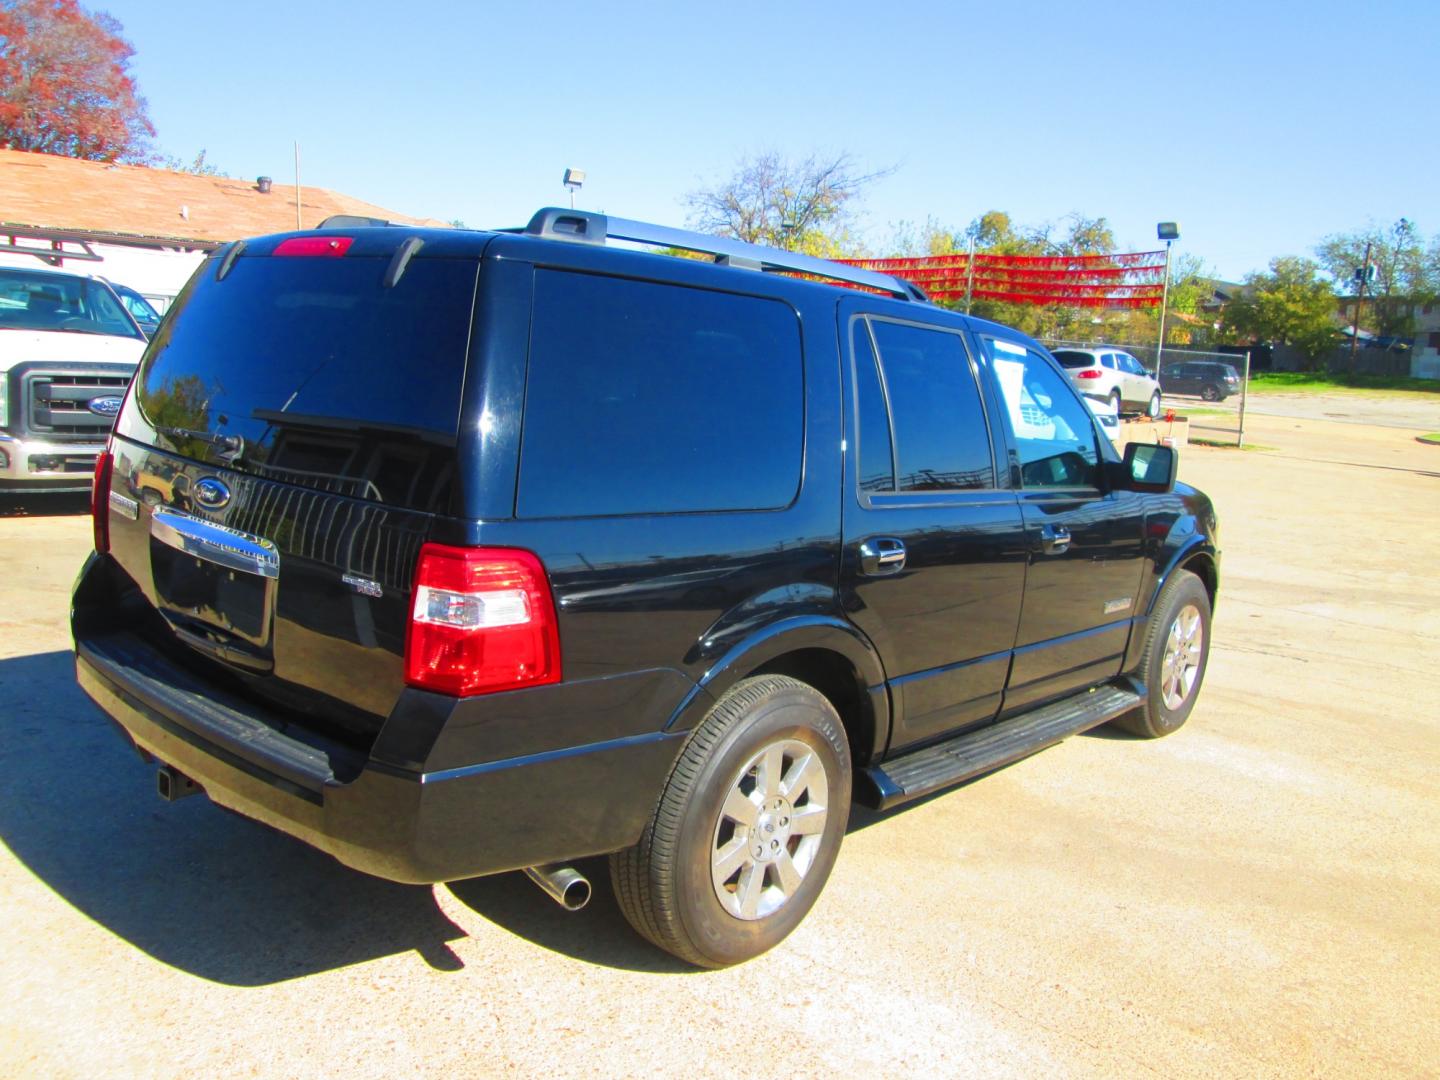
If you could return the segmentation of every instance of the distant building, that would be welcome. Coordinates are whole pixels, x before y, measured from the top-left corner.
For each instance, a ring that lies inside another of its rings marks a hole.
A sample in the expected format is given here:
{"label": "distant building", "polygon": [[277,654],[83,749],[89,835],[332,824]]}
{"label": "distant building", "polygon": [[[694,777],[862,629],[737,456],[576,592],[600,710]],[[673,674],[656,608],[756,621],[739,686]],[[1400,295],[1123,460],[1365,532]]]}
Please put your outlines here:
{"label": "distant building", "polygon": [[209,250],[236,238],[318,226],[326,218],[338,213],[374,217],[407,224],[444,225],[438,220],[412,218],[323,188],[301,187],[297,220],[296,187],[264,179],[238,180],[144,167],[101,163],[0,148],[0,265],[36,265],[31,251],[44,251],[46,263],[67,268],[79,267],[139,290],[163,310]]}

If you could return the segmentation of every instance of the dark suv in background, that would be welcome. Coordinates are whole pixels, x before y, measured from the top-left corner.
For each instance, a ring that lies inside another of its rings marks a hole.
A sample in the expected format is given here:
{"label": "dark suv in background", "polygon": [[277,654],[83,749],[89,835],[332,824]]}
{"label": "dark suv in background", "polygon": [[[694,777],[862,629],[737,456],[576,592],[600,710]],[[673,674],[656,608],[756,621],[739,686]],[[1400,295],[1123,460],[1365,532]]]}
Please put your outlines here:
{"label": "dark suv in background", "polygon": [[[95,546],[72,597],[79,682],[127,732],[171,800],[194,792],[293,835],[360,869],[401,882],[434,882],[523,868],[567,907],[584,903],[590,885],[570,861],[607,853],[618,903],[639,934],[688,961],[713,968],[752,957],[783,939],[808,912],[834,865],[854,799],[886,808],[987,771],[1105,721],[1151,738],[1177,729],[1192,710],[1205,669],[1220,556],[1210,500],[1176,481],[1172,448],[1130,445],[1121,459],[1048,352],[1020,332],[933,306],[905,281],[818,260],[595,214],[545,210],[519,231],[428,230],[357,223],[228,245],[197,271],[153,339],[96,474]],[[634,250],[615,240],[709,253],[714,263]]]}
{"label": "dark suv in background", "polygon": [[1240,390],[1240,377],[1238,372],[1231,364],[1209,361],[1187,361],[1163,367],[1162,382],[1166,394],[1197,395],[1207,401],[1221,401]]}

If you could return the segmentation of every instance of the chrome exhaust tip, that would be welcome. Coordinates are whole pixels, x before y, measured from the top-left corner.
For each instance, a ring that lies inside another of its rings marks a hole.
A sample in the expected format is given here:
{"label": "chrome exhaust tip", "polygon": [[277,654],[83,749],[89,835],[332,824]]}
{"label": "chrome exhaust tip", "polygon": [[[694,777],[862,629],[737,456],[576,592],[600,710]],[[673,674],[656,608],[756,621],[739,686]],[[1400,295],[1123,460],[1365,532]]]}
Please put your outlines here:
{"label": "chrome exhaust tip", "polygon": [[550,864],[551,865],[524,868],[525,875],[548,895],[568,911],[579,911],[587,905],[591,898],[592,888],[588,879],[576,869],[568,865]]}

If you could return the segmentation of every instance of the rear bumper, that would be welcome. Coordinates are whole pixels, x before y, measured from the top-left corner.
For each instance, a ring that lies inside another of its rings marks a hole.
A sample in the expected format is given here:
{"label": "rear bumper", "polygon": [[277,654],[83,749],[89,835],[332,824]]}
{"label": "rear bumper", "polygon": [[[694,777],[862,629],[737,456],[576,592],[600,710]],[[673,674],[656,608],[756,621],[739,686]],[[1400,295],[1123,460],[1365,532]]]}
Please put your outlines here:
{"label": "rear bumper", "polygon": [[0,490],[17,491],[90,491],[96,457],[104,448],[103,444],[54,443],[36,439],[25,439],[0,431]]}
{"label": "rear bumper", "polygon": [[[305,841],[357,869],[398,882],[427,883],[459,879],[619,850],[635,842],[643,832],[684,736],[658,732],[467,766],[424,771],[395,768],[292,728],[253,703],[221,694],[132,634],[118,632],[76,640],[77,678],[84,691],[115,721],[142,754],[174,767],[197,782],[215,802]],[[436,696],[408,690],[386,725],[433,722]]]}

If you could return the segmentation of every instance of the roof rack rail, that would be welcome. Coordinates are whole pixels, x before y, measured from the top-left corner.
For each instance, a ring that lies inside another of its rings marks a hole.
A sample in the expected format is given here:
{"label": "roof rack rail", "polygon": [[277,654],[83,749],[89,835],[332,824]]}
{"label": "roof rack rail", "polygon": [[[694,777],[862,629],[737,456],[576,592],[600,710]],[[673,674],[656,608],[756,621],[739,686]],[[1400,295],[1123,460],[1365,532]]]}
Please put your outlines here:
{"label": "roof rack rail", "polygon": [[590,212],[549,207],[539,210],[524,229],[504,230],[572,242],[603,244],[610,239],[674,248],[710,255],[720,264],[761,271],[790,271],[871,288],[904,300],[929,302],[925,292],[913,283],[891,275],[849,266],[810,256],[726,238]]}

